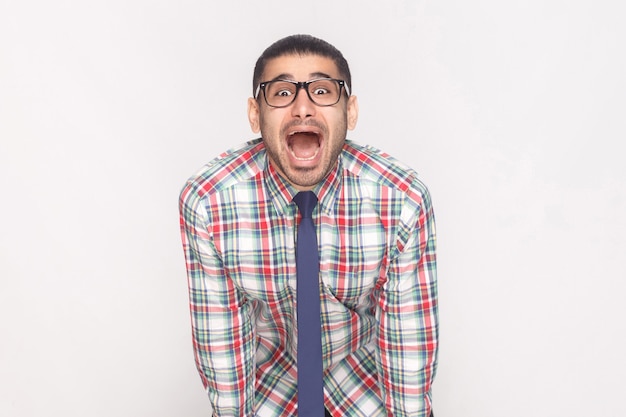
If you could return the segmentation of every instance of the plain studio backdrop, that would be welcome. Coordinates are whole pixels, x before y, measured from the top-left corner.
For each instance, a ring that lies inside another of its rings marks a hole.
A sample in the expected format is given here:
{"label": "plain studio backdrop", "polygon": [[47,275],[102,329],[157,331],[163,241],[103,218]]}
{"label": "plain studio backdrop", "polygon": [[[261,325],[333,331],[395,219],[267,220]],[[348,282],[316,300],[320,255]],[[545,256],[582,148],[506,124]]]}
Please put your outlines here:
{"label": "plain studio backdrop", "polygon": [[184,181],[205,163],[223,151],[255,137],[248,127],[246,108],[255,58],[274,40],[293,33],[310,33],[334,43],[349,60],[361,110],[358,128],[348,134],[351,139],[376,146],[414,167],[432,192],[438,227],[441,332],[440,365],[434,388],[436,417],[557,417],[626,415],[625,214],[626,66],[622,1],[523,1],[320,1],[313,3],[278,1],[20,1],[0,0],[0,415],[14,417],[55,416],[209,417],[211,411],[193,362],[184,260],[179,237],[177,198]]}

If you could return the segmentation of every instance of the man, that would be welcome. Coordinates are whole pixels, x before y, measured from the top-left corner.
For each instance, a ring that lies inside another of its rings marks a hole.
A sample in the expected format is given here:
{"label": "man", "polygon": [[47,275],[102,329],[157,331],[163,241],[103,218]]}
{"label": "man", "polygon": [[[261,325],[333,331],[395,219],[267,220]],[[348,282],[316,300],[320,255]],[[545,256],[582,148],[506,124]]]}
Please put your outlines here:
{"label": "man", "polygon": [[[313,411],[315,416],[428,416],[431,412],[431,385],[437,368],[438,326],[434,219],[429,193],[414,171],[378,150],[346,140],[346,133],[355,127],[358,114],[357,98],[351,93],[350,68],[340,52],[325,41],[306,35],[295,35],[280,40],[266,49],[256,63],[253,80],[253,97],[247,102],[250,127],[262,137],[219,156],[188,181],[180,196],[182,240],[186,256],[196,363],[214,411],[217,416],[308,416],[304,401],[319,386],[321,414]],[[319,359],[319,384],[304,376],[304,369]],[[312,196],[314,207],[311,216],[305,216],[298,197]],[[300,276],[312,272],[315,288],[298,293],[305,285]],[[318,341],[320,355],[300,356]],[[300,267],[305,251],[315,260],[312,266]],[[299,320],[307,314],[318,322],[304,326]],[[299,308],[307,303],[318,309],[309,315]],[[312,217],[312,233],[299,230]],[[314,243],[306,251],[298,244],[312,238]],[[320,329],[321,333],[306,342],[302,340]]]}

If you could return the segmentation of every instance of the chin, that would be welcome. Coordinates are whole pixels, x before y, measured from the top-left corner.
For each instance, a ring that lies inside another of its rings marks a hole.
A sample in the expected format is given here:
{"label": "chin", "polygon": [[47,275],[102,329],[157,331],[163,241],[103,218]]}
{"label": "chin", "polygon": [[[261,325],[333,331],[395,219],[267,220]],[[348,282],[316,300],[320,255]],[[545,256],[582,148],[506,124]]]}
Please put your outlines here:
{"label": "chin", "polygon": [[291,171],[287,177],[287,178],[294,186],[302,188],[311,188],[323,181],[330,171],[331,167],[325,167],[328,169],[322,169],[324,168],[318,166],[318,167],[308,169],[304,168],[296,169]]}

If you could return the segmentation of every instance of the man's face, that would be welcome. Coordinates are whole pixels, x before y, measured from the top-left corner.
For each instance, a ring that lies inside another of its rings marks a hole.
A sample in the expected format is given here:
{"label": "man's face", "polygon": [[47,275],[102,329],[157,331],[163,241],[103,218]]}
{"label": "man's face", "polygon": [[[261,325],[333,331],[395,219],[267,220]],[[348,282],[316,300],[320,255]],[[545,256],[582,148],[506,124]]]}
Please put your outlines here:
{"label": "man's face", "polygon": [[[248,114],[251,127],[255,133],[261,132],[270,162],[279,174],[299,190],[309,190],[324,179],[327,174],[333,169],[345,141],[347,130],[355,127],[358,114],[358,104],[355,96],[348,97],[343,91],[341,100],[333,106],[321,107],[313,103],[308,97],[306,91],[300,89],[294,102],[289,106],[282,108],[275,108],[268,106],[260,91],[259,101],[251,97],[248,102]],[[329,58],[313,55],[285,55],[268,61],[261,80],[267,81],[279,78],[292,81],[306,81],[323,77],[342,79],[334,62]]]}

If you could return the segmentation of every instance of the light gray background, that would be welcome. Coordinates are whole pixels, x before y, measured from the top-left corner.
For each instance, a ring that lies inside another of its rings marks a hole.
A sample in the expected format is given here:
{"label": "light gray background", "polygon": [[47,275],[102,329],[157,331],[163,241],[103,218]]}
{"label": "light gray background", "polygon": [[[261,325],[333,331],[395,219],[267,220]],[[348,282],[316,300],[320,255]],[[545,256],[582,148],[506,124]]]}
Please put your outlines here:
{"label": "light gray background", "polygon": [[416,168],[432,191],[438,224],[441,325],[440,369],[433,389],[437,417],[626,416],[624,396],[626,364],[624,253],[626,249],[624,141],[626,137],[624,7],[620,1],[338,1],[298,2],[273,0],[240,2],[180,1],[18,1],[0,0],[0,416],[209,416],[209,407],[193,364],[183,256],[178,231],[177,195],[186,178],[217,154],[252,137],[245,112],[253,63],[262,50],[277,38],[294,33],[309,33],[328,39],[344,52],[354,71],[354,93],[360,97],[361,118],[350,138],[378,146]]}

